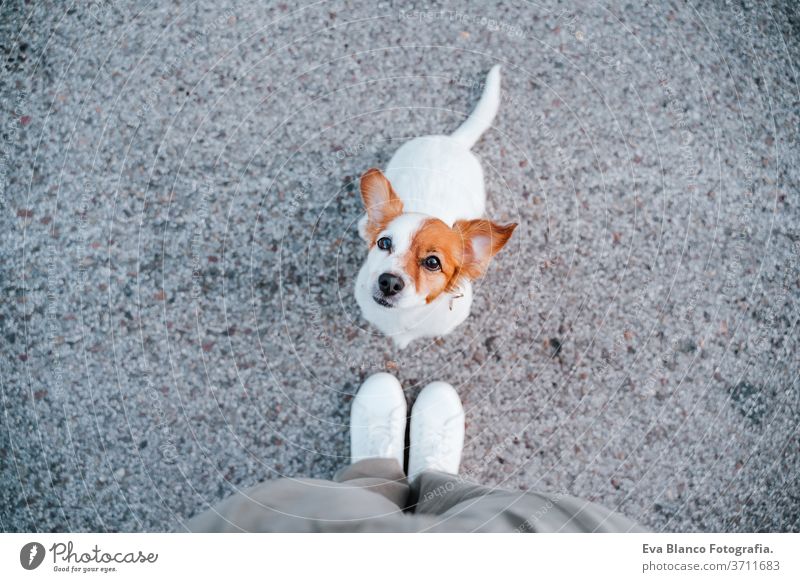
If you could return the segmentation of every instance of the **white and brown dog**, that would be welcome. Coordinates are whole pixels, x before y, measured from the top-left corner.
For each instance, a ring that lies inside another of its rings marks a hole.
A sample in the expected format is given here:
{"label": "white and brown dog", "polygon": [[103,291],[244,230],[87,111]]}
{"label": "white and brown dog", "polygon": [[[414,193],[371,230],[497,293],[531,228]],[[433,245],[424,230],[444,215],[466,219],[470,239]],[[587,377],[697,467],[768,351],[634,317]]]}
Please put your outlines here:
{"label": "white and brown dog", "polygon": [[360,187],[366,213],[359,223],[359,232],[369,245],[369,254],[357,277],[355,296],[365,318],[402,348],[416,338],[441,336],[450,332],[468,317],[472,301],[472,281],[484,273],[490,260],[508,242],[517,224],[499,225],[484,218],[486,196],[482,168],[479,160],[470,150],[494,119],[500,100],[500,66],[495,66],[488,75],[483,93],[473,113],[452,135],[424,136],[406,142],[392,157],[385,173],[373,168],[363,174]]}

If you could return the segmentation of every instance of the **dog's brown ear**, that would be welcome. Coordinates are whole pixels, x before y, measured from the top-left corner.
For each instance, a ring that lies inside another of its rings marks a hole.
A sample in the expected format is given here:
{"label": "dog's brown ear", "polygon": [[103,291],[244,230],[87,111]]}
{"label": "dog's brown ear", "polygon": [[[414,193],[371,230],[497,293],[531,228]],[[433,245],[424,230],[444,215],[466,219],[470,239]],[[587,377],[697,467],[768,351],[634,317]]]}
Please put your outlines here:
{"label": "dog's brown ear", "polygon": [[472,280],[483,275],[492,257],[503,248],[518,225],[514,223],[502,225],[484,219],[458,220],[452,228],[461,235],[463,243],[463,259],[459,275]]}
{"label": "dog's brown ear", "polygon": [[361,176],[360,187],[362,197],[367,215],[365,238],[371,243],[375,243],[375,238],[386,225],[404,211],[402,202],[393,189],[391,184],[381,171],[372,167]]}

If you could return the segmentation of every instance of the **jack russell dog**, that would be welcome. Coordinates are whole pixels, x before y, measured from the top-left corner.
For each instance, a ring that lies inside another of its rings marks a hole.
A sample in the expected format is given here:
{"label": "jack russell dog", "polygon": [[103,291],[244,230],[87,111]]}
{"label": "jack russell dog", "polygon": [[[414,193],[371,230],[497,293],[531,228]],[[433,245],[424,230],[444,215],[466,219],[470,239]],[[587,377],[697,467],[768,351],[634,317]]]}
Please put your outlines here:
{"label": "jack russell dog", "polygon": [[469,150],[492,124],[500,103],[500,66],[495,66],[489,72],[481,98],[469,118],[451,135],[438,135],[415,138],[401,146],[391,159],[384,173],[372,167],[361,176],[360,189],[366,213],[359,222],[359,233],[369,246],[367,258],[359,272],[355,287],[355,297],[365,319],[394,341],[397,347],[404,348],[414,339],[447,335],[469,316],[473,295],[471,281],[483,275],[491,259],[509,240],[517,224],[497,224],[484,217],[486,197],[483,172],[479,158]]}

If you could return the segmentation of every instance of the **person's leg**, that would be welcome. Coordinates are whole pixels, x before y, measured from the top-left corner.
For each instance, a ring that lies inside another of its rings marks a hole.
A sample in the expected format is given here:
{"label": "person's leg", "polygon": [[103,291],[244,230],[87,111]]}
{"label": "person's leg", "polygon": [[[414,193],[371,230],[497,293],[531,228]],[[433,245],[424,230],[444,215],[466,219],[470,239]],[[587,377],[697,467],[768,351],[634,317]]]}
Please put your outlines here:
{"label": "person's leg", "polygon": [[351,412],[351,455],[353,464],[339,471],[332,481],[309,479],[281,479],[267,482],[237,494],[189,521],[186,527],[193,531],[256,531],[267,532],[352,531],[402,531],[415,529],[414,523],[406,523],[402,511],[406,506],[409,489],[402,467],[405,431],[406,409],[405,397],[397,380],[388,374],[376,374],[364,382],[354,400]]}
{"label": "person's leg", "polygon": [[544,532],[615,532],[644,531],[640,526],[623,515],[591,502],[560,493],[526,492],[514,492],[486,487],[472,483],[456,475],[433,471],[424,471],[412,484],[412,499],[416,499],[416,514],[421,515],[437,515],[443,525],[452,518],[459,518],[459,523],[468,523],[474,531],[500,531],[525,533]]}
{"label": "person's leg", "polygon": [[350,436],[351,446],[351,465],[340,470],[334,477],[335,481],[361,487],[382,495],[403,509],[408,495],[408,485],[403,471],[406,417],[407,407],[404,393],[397,379],[388,373],[376,373],[368,378],[359,389],[351,408]]}
{"label": "person's leg", "polygon": [[406,509],[409,492],[408,481],[401,467],[395,458],[367,458],[345,467],[338,471],[334,477],[334,481],[354,487],[358,487],[367,491],[379,494],[401,509]]}
{"label": "person's leg", "polygon": [[[402,518],[408,494],[408,487],[402,471],[394,459],[370,459],[361,461],[344,469],[336,476],[342,481],[330,481],[314,479],[291,479],[287,478],[264,482],[250,489],[235,494],[216,506],[190,520],[186,525],[190,531],[218,532],[241,531],[275,532],[358,531],[395,531],[400,527],[393,523]],[[347,476],[359,475],[351,479]]]}
{"label": "person's leg", "polygon": [[552,531],[640,531],[639,526],[623,516],[592,503],[562,494],[549,494],[534,492],[517,493],[485,487],[469,482],[457,475],[464,438],[464,414],[459,397],[453,387],[443,382],[434,382],[423,389],[412,410],[409,472],[416,515],[436,516],[438,529],[449,529],[449,525],[480,531],[510,531],[529,532]]}

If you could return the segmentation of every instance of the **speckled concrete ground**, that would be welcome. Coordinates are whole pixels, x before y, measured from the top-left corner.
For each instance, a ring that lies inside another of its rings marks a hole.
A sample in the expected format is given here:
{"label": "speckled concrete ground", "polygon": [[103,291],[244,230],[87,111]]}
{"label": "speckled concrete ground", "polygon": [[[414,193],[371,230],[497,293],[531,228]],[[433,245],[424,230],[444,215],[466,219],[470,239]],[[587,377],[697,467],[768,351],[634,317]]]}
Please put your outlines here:
{"label": "speckled concrete ground", "polygon": [[[283,475],[328,477],[347,460],[349,400],[362,379],[377,369],[393,371],[412,398],[430,380],[448,380],[459,390],[469,415],[463,471],[477,481],[512,489],[565,491],[616,508],[657,531],[797,531],[800,527],[798,340],[800,250],[798,46],[800,15],[794,2],[589,3],[458,3],[324,2],[306,7],[206,0],[143,6],[138,2],[2,3],[0,43],[3,51],[0,229],[1,341],[0,526],[3,530],[182,530],[183,520],[240,487]],[[475,148],[485,163],[492,217],[522,224],[481,285],[471,319],[450,336],[398,352],[361,320],[351,290],[364,250],[353,225],[360,211],[355,178],[370,165],[383,164],[406,137],[453,130],[476,101],[484,74],[495,62],[504,64],[504,98],[495,126]]]}

